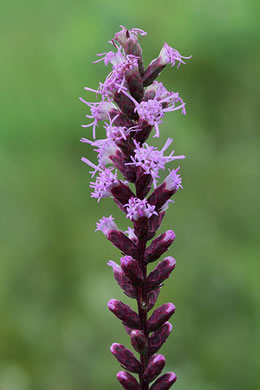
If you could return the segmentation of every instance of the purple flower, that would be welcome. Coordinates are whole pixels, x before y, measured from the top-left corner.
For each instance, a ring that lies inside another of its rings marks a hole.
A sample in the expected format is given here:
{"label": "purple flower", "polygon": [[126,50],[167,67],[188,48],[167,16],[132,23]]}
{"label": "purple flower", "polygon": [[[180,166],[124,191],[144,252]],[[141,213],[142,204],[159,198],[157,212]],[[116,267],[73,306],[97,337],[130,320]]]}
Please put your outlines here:
{"label": "purple flower", "polygon": [[109,112],[114,109],[116,109],[116,106],[110,101],[106,101],[104,100],[98,103],[93,103],[87,102],[82,98],[80,98],[80,100],[91,108],[91,115],[86,115],[86,117],[94,119],[95,120],[91,123],[87,125],[82,125],[82,127],[88,127],[93,126],[93,137],[95,140],[95,129],[98,124],[99,121],[105,120],[109,118]]}
{"label": "purple flower", "polygon": [[140,218],[143,217],[150,218],[153,214],[158,215],[158,214],[155,210],[155,206],[151,206],[147,201],[146,199],[141,200],[135,197],[134,199],[133,197],[129,199],[129,202],[123,207],[126,207],[127,213],[126,217],[132,220],[136,221]]}
{"label": "purple flower", "polygon": [[180,65],[186,63],[182,60],[185,59],[190,59],[191,57],[192,56],[186,57],[182,56],[176,49],[174,49],[171,47],[166,43],[165,43],[159,55],[159,56],[161,59],[161,64],[163,65],[167,65],[169,62],[173,67],[175,64],[177,60],[178,63],[178,67],[177,65],[178,69]]}
{"label": "purple flower", "polygon": [[97,177],[95,182],[90,182],[90,187],[94,189],[95,190],[91,193],[91,197],[96,198],[97,198],[99,202],[101,198],[108,197],[112,196],[111,189],[121,184],[119,182],[117,179],[117,172],[113,173],[112,170],[114,168],[109,168],[111,169],[106,169],[99,172],[99,176]]}
{"label": "purple flower", "polygon": [[81,138],[81,142],[90,144],[91,145],[98,148],[94,149],[94,151],[96,151],[98,155],[97,157],[99,162],[99,165],[103,167],[104,166],[112,163],[110,156],[115,155],[117,150],[119,150],[113,139],[109,138],[97,140],[93,142],[85,138]]}
{"label": "purple flower", "polygon": [[[87,128],[93,126],[93,141],[82,137],[81,142],[91,145],[97,154],[97,164],[85,157],[81,160],[91,168],[91,196],[99,201],[105,197],[112,197],[116,204],[133,225],[124,232],[119,229],[112,216],[100,218],[95,231],[101,231],[106,237],[121,253],[120,265],[110,259],[107,264],[112,268],[114,277],[119,286],[128,297],[136,300],[137,311],[117,299],[109,299],[108,308],[122,323],[131,339],[132,346],[141,358],[136,358],[132,351],[120,344],[114,342],[110,348],[112,353],[126,371],[118,371],[117,380],[125,390],[168,390],[176,380],[176,374],[169,372],[160,376],[166,361],[164,355],[156,354],[171,333],[172,326],[168,321],[175,311],[174,303],[164,304],[149,313],[155,307],[163,283],[169,278],[175,267],[176,262],[173,257],[167,256],[148,272],[148,265],[158,260],[170,247],[175,239],[175,234],[171,229],[156,236],[172,197],[182,186],[182,179],[179,173],[180,167],[169,169],[169,175],[160,182],[160,174],[167,164],[184,159],[184,155],[175,156],[173,151],[165,153],[174,140],[168,138],[161,150],[145,142],[154,128],[156,137],[160,136],[159,126],[163,121],[165,113],[178,110],[185,114],[185,103],[177,92],[168,91],[161,82],[155,80],[167,64],[184,64],[185,57],[165,43],[158,57],[152,61],[145,70],[143,65],[142,50],[138,38],[147,34],[143,30],[135,28],[129,30],[122,26],[120,30],[110,42],[114,47],[114,51],[98,54],[98,58],[94,63],[104,61],[105,66],[111,63],[112,69],[104,82],[100,82],[97,90],[86,87],[84,90],[93,92],[102,99],[98,102],[88,102],[81,98],[79,99],[90,108],[91,114],[85,116],[92,119],[91,123],[82,126]],[[95,130],[100,121],[105,121],[103,126],[105,130],[106,138],[96,139]],[[129,373],[138,374],[138,380]]]}
{"label": "purple flower", "polygon": [[105,217],[101,218],[99,222],[96,225],[96,231],[100,231],[103,233],[108,237],[112,230],[113,231],[119,231],[118,227],[117,226],[114,221],[114,219],[111,214],[111,216],[109,217]]}
{"label": "purple flower", "polygon": [[169,191],[173,191],[172,190],[176,191],[180,188],[184,189],[183,188],[181,184],[182,182],[181,176],[178,174],[176,173],[179,171],[180,167],[179,166],[176,170],[168,171],[170,172],[169,174],[164,181],[165,185],[165,189]]}
{"label": "purple flower", "polygon": [[118,41],[124,47],[127,40],[127,39],[131,38],[136,40],[138,39],[138,35],[144,36],[148,34],[142,30],[138,28],[134,28],[130,30],[129,30],[123,26],[120,26],[122,30],[115,34],[114,39]]}
{"label": "purple flower", "polygon": [[168,138],[168,139],[160,152],[156,147],[150,146],[146,143],[141,146],[135,140],[134,142],[136,147],[135,151],[134,156],[131,156],[132,163],[125,163],[128,165],[134,165],[137,167],[141,166],[145,174],[149,174],[152,176],[154,185],[156,186],[157,180],[159,176],[159,170],[165,168],[165,164],[171,161],[178,159],[183,159],[186,157],[182,155],[180,156],[173,156],[174,152],[172,151],[169,156],[164,156],[164,153],[173,141],[172,139]]}

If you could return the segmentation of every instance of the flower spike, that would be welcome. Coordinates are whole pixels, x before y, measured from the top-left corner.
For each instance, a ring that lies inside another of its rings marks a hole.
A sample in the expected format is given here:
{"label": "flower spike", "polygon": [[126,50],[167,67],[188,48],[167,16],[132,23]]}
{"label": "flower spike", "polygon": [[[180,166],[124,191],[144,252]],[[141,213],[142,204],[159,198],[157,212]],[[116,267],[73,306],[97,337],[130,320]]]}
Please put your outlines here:
{"label": "flower spike", "polygon": [[[131,344],[138,357],[129,349],[118,343],[113,343],[110,350],[124,370],[117,373],[117,380],[124,390],[169,390],[176,380],[176,375],[172,372],[161,374],[166,363],[165,357],[157,352],[169,337],[173,327],[168,321],[175,311],[174,303],[162,304],[153,311],[161,289],[175,268],[176,260],[171,256],[164,257],[148,274],[148,264],[155,262],[169,249],[176,236],[172,230],[168,230],[156,236],[173,196],[178,190],[183,188],[178,166],[173,166],[176,160],[183,160],[185,155],[176,156],[170,148],[173,142],[173,138],[167,138],[161,150],[146,142],[152,132],[157,139],[161,136],[160,127],[167,113],[177,111],[186,114],[185,104],[178,92],[168,91],[162,83],[155,80],[167,64],[178,67],[191,57],[185,57],[165,43],[158,56],[144,70],[142,50],[139,39],[147,33],[138,28],[128,29],[120,25],[121,29],[110,42],[114,49],[104,53],[97,54],[98,58],[94,63],[104,62],[105,66],[110,66],[111,70],[104,81],[99,83],[97,90],[85,87],[86,91],[94,93],[98,101],[89,103],[83,98],[79,98],[91,111],[86,116],[92,122],[81,126],[87,129],[93,127],[93,141],[87,136],[81,139],[82,143],[92,147],[97,159],[97,163],[83,156],[82,161],[91,168],[91,197],[100,200],[108,197],[112,198],[123,214],[132,225],[124,232],[118,227],[112,215],[102,218],[97,222],[96,231],[101,231],[106,237],[120,252],[120,265],[111,259],[106,263],[111,268],[117,284],[128,297],[136,301],[136,311],[123,302],[116,299],[109,299],[108,308],[122,324],[130,338]],[[96,129],[103,120],[105,138],[96,138]],[[161,179],[161,171],[165,170],[166,164],[172,165],[165,179]],[[136,379],[131,373],[136,374]]]}

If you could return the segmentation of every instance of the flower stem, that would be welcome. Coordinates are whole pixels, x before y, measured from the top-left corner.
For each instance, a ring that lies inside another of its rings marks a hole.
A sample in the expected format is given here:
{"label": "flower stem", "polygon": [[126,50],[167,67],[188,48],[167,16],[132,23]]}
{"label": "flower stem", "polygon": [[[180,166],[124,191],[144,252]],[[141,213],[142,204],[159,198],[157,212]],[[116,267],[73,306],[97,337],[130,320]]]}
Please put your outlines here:
{"label": "flower stem", "polygon": [[[147,312],[144,306],[147,301],[147,294],[145,290],[145,285],[147,273],[147,267],[144,258],[145,251],[147,240],[139,237],[138,244],[138,260],[142,270],[144,278],[143,284],[138,289],[138,299],[137,297],[138,312],[141,324],[141,328],[147,340],[147,346],[148,344],[147,318]],[[141,368],[141,372],[139,378],[142,390],[148,390],[149,388],[148,383],[144,382],[143,378],[143,374],[147,366],[148,362],[148,349],[142,354],[140,356]]]}

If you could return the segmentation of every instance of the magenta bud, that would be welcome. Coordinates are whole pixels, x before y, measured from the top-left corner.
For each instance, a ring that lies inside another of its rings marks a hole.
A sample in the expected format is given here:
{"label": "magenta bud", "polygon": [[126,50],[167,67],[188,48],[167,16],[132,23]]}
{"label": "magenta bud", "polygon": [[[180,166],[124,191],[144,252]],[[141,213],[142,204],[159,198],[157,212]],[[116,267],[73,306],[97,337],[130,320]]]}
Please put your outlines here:
{"label": "magenta bud", "polygon": [[147,279],[146,282],[146,289],[149,290],[156,288],[161,285],[162,282],[169,277],[171,273],[174,269],[176,264],[176,260],[173,257],[169,256],[160,262],[159,262],[155,269],[149,274]]}
{"label": "magenta bud", "polygon": [[147,302],[144,303],[143,308],[147,311],[151,310],[154,306],[156,302],[160,292],[160,288],[156,289],[149,292],[148,291],[147,298]]}
{"label": "magenta bud", "polygon": [[137,120],[139,117],[135,109],[135,105],[131,99],[127,96],[121,92],[116,92],[114,95],[114,100],[117,104],[123,113],[127,115],[127,117],[128,117],[133,120]]}
{"label": "magenta bud", "polygon": [[143,377],[144,381],[148,383],[152,381],[160,374],[163,369],[165,365],[166,361],[164,356],[160,354],[152,356],[144,372]]}
{"label": "magenta bud", "polygon": [[131,190],[127,185],[120,181],[118,185],[111,188],[111,192],[114,198],[123,205],[127,203],[129,203],[128,202],[130,198],[135,196],[133,192]]}
{"label": "magenta bud", "polygon": [[137,102],[141,102],[142,99],[144,94],[144,89],[141,76],[139,72],[139,70],[137,66],[132,66],[132,68],[125,73],[127,74],[125,74],[130,94],[132,95]]}
{"label": "magenta bud", "polygon": [[133,127],[135,124],[123,113],[119,110],[115,109],[111,109],[109,113],[111,119],[115,119],[113,121],[114,126],[121,127]]}
{"label": "magenta bud", "polygon": [[125,254],[134,257],[136,257],[137,253],[137,248],[133,241],[128,238],[123,232],[114,230],[109,233],[107,237],[113,244],[116,247],[120,250]]}
{"label": "magenta bud", "polygon": [[161,306],[153,312],[153,313],[149,319],[147,325],[149,331],[153,331],[158,329],[167,321],[168,321],[175,311],[175,307],[174,304],[170,303],[166,303]]}
{"label": "magenta bud", "polygon": [[134,348],[138,353],[143,354],[147,349],[147,339],[142,331],[138,330],[133,330],[131,333],[131,343]]}
{"label": "magenta bud", "polygon": [[177,378],[175,374],[176,373],[170,372],[163,375],[156,380],[150,389],[151,390],[167,390],[175,383]]}
{"label": "magenta bud", "polygon": [[137,285],[142,283],[144,279],[143,273],[140,266],[138,262],[130,256],[125,256],[121,258],[121,267],[125,273],[128,278],[133,282],[133,284]]}
{"label": "magenta bud", "polygon": [[124,368],[131,372],[139,374],[141,366],[139,362],[135,357],[132,351],[131,351],[122,345],[117,343],[113,343],[110,348],[110,350],[115,357]]}
{"label": "magenta bud", "polygon": [[172,325],[168,322],[166,322],[161,328],[151,334],[148,341],[149,345],[149,353],[152,354],[156,353],[167,339],[172,330]]}
{"label": "magenta bud", "polygon": [[135,329],[140,329],[140,322],[138,314],[132,310],[129,306],[120,301],[115,299],[111,299],[108,303],[108,307],[111,312],[118,318],[123,322],[123,324],[130,328]]}
{"label": "magenta bud", "polygon": [[168,250],[169,246],[171,245],[174,240],[176,236],[174,232],[171,230],[169,230],[159,236],[155,239],[152,242],[145,252],[145,258],[146,262],[152,262],[158,259],[164,252]]}
{"label": "magenta bud", "polygon": [[171,191],[166,189],[166,184],[165,182],[155,189],[148,199],[148,202],[151,204],[156,206],[156,210],[160,210],[160,209],[171,197],[176,191],[177,190],[171,190]]}
{"label": "magenta bud", "polygon": [[113,271],[114,277],[118,284],[127,296],[131,298],[137,298],[137,292],[135,286],[133,286],[132,282],[127,278],[125,274],[121,268],[118,264],[111,260],[109,260],[107,264],[108,265],[112,267]]}
{"label": "magenta bud", "polygon": [[117,378],[120,383],[125,390],[141,390],[141,387],[137,381],[132,375],[125,371],[121,371],[117,373]]}
{"label": "magenta bud", "polygon": [[145,71],[142,77],[143,83],[144,86],[146,87],[152,84],[153,82],[158,76],[165,67],[167,65],[162,65],[161,62],[160,57],[158,57],[151,62]]}
{"label": "magenta bud", "polygon": [[165,217],[165,212],[160,211],[158,214],[159,215],[153,215],[149,220],[149,227],[147,235],[148,240],[152,239],[154,236],[156,232],[159,228],[162,222],[164,215]]}

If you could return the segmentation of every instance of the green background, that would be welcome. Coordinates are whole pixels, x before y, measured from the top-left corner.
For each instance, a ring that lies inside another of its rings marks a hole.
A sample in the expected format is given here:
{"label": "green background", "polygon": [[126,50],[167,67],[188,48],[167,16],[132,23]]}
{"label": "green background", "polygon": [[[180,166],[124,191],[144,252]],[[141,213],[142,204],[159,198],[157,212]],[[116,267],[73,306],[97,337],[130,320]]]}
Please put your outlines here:
{"label": "green background", "polygon": [[[140,27],[149,33],[141,39],[146,66],[157,55],[165,41],[184,55],[194,55],[181,69],[167,67],[159,78],[169,90],[178,91],[187,104],[187,117],[177,112],[168,114],[161,126],[161,139],[149,141],[160,147],[170,135],[174,138],[175,153],[188,156],[181,164],[184,190],[178,192],[161,229],[172,228],[178,236],[169,253],[178,261],[173,277],[164,284],[158,303],[173,301],[177,308],[173,320],[173,333],[161,351],[167,356],[166,369],[175,371],[178,377],[176,390],[256,390],[260,389],[259,362],[259,196],[259,120],[259,1],[247,0],[133,1],[14,1],[1,4],[1,105],[0,162],[1,166],[0,193],[1,204],[0,321],[0,390],[110,390],[120,388],[115,378],[119,365],[108,350],[111,343],[117,341],[129,346],[128,337],[121,325],[107,309],[106,304],[110,298],[122,299],[128,303],[113,279],[111,269],[105,263],[110,259],[119,261],[119,254],[101,233],[94,233],[96,221],[104,215],[114,215],[119,226],[125,228],[127,223],[109,198],[98,203],[90,197],[88,168],[80,161],[81,155],[96,161],[90,146],[78,142],[81,137],[91,138],[91,129],[82,129],[81,124],[86,122],[87,107],[78,100],[79,95],[92,102],[96,96],[84,91],[83,86],[96,88],[110,70],[101,63],[92,65],[97,53],[111,50],[108,43],[121,24],[129,28]],[[101,138],[104,134],[101,125],[97,132]]]}

